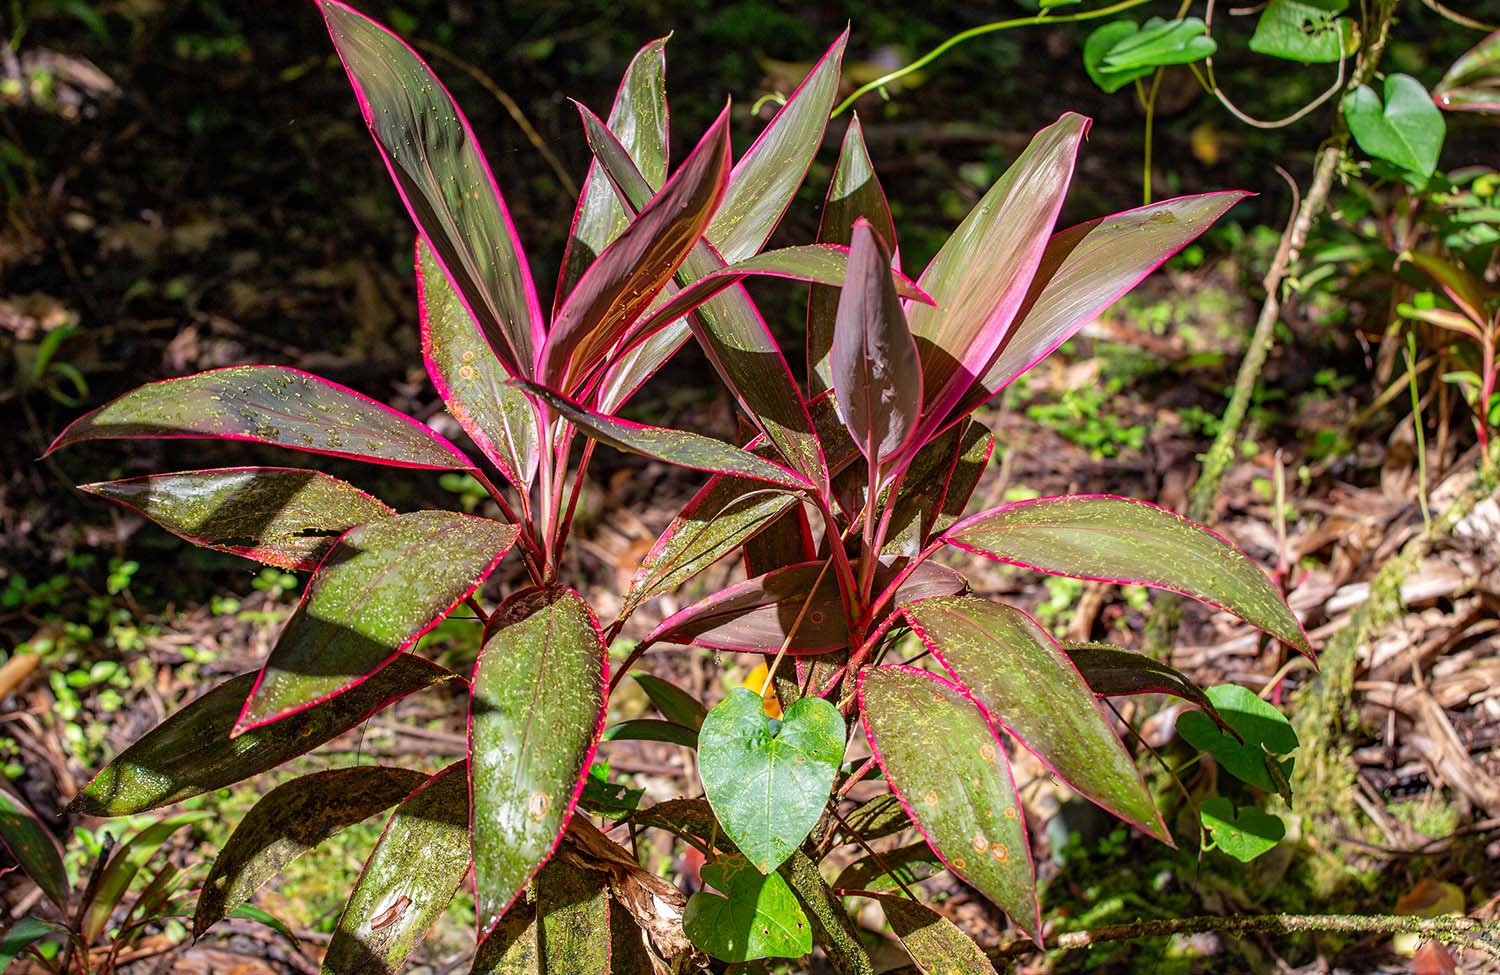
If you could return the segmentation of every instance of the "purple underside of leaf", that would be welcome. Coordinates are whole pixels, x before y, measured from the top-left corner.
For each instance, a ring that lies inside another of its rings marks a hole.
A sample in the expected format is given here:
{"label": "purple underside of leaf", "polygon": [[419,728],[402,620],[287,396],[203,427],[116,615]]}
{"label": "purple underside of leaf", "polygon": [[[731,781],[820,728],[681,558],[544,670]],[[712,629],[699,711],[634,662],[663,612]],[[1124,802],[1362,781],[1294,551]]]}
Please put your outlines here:
{"label": "purple underside of leaf", "polygon": [[70,424],[50,445],[44,457],[62,448],[86,441],[139,438],[156,439],[224,439],[254,442],[391,466],[433,469],[473,469],[474,465],[456,446],[414,419],[353,390],[300,370],[281,366],[253,365],[228,367],[146,384],[126,393]]}

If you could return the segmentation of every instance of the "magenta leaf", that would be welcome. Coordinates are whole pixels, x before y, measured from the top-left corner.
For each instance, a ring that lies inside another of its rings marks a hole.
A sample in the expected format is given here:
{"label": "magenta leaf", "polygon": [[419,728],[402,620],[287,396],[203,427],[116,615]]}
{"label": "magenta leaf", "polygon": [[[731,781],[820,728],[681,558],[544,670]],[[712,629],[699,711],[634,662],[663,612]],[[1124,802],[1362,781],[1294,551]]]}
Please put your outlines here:
{"label": "magenta leaf", "polygon": [[914,632],[955,679],[984,707],[994,721],[1020,741],[1077,793],[1170,846],[1171,838],[1134,761],[1115,732],[1087,683],[1051,636],[1022,611],[972,596],[921,599],[901,607]]}
{"label": "magenta leaf", "polygon": [[237,732],[265,725],[350,690],[409,649],[483,582],[518,536],[516,527],[488,519],[444,511],[419,511],[378,520],[351,529],[335,545],[308,584],[299,605],[277,640],[237,723]]}
{"label": "magenta leaf", "polygon": [[505,367],[512,373],[530,375],[535,353],[544,336],[544,324],[531,273],[505,203],[467,119],[429,67],[406,43],[382,26],[338,0],[319,0],[320,8],[353,87],[363,115],[407,209],[453,285]]}
{"label": "magenta leaf", "polygon": [[515,593],[492,616],[473,676],[469,736],[477,923],[482,936],[502,915],[556,848],[585,784],[606,714],[607,653],[595,615],[577,592],[563,587],[534,588]]}
{"label": "magenta leaf", "polygon": [[313,470],[246,467],[146,475],[121,480],[81,485],[80,490],[104,497],[138,513],[193,544],[239,555],[288,570],[314,570],[341,534],[353,526],[395,514],[389,506],[344,481]]}
{"label": "magenta leaf", "polygon": [[524,394],[507,384],[509,376],[443,272],[425,241],[417,240],[416,277],[423,358],[430,377],[450,413],[509,482],[523,492],[528,488],[537,470],[539,430],[534,407]]}
{"label": "magenta leaf", "polygon": [[830,357],[834,393],[843,420],[868,462],[873,478],[884,462],[903,451],[916,429],[923,398],[923,370],[890,273],[891,255],[868,222],[860,217],[855,224],[847,278],[838,306]]}
{"label": "magenta leaf", "polygon": [[177,439],[214,438],[249,441],[393,466],[438,469],[472,469],[474,465],[459,449],[420,422],[348,388],[297,369],[255,365],[223,368],[142,385],[71,423],[49,447],[47,453],[85,441],[139,438]]}
{"label": "magenta leaf", "polygon": [[1234,614],[1308,655],[1313,653],[1300,623],[1262,570],[1224,537],[1175,513],[1142,501],[1105,495],[1081,495],[1037,499],[999,506],[962,519],[942,536],[951,543],[985,557],[1055,575],[1117,583],[1145,585],[1178,592]]}
{"label": "magenta leaf", "polygon": [[860,713],[868,740],[890,786],[933,851],[951,871],[997,905],[1040,944],[1041,918],[1024,816],[1003,744],[983,710],[959,688],[935,675],[909,667],[885,666],[861,670],[857,686]]}

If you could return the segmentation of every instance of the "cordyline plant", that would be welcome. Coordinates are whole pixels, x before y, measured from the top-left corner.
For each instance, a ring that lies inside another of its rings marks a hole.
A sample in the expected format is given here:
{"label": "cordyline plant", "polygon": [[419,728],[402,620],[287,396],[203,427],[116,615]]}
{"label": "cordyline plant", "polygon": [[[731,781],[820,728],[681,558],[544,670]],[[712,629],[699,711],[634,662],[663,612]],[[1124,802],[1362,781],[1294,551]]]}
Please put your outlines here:
{"label": "cordyline plant", "polygon": [[[409,790],[410,770],[360,767],[335,795],[312,776],[269,792],[229,840],[201,894],[195,930],[205,931],[285,865],[334,831],[395,805],[328,946],[325,972],[395,971],[472,872],[480,945],[474,971],[666,971],[698,961],[806,956],[817,943],[841,971],[870,970],[839,895],[870,890],[919,964],[959,956],[978,972],[989,965],[950,923],[892,888],[887,861],[874,853],[829,884],[817,867],[830,852],[914,828],[939,861],[1040,940],[1034,863],[1006,750],[1026,747],[1075,791],[1162,842],[1173,842],[1133,760],[1099,705],[1098,695],[1164,690],[1204,701],[1182,676],[1124,651],[1063,647],[1023,611],[969,594],[965,578],[931,559],[947,546],[1047,573],[1173,589],[1226,610],[1306,653],[1305,633],[1260,569],[1219,535],[1145,502],[1110,496],[1046,497],[961,516],[994,444],[973,411],[1083,327],[1243,197],[1234,191],[1182,197],[1053,232],[1089,120],[1069,113],[1039,133],[913,282],[900,273],[891,216],[855,120],[846,131],[815,245],[761,251],[804,177],[830,117],[847,34],[836,41],[740,161],[731,164],[727,108],[681,164],[669,171],[662,39],[632,60],[607,122],[579,107],[593,154],[549,315],[542,309],[519,238],[469,124],[427,65],[398,37],[336,0],[319,3],[368,125],[419,232],[416,257],[424,363],[447,407],[506,485],[425,425],[325,379],[276,365],[221,369],[140,387],[73,423],[51,448],[116,437],[206,437],[247,440],[392,466],[469,472],[487,487],[507,522],[443,511],[403,512],[313,469],[237,468],[162,474],[86,486],[195,543],[313,574],[263,667],[210,690],[122,753],[79,795],[74,808],[97,816],[138,813],[253,776],[321,745],[402,697],[442,684],[468,690],[469,755]],[[651,549],[607,629],[557,571],[589,460],[599,442],[713,475]],[[771,719],[755,692],[737,688],[713,709],[657,678],[638,677],[663,716],[604,730],[608,692],[647,648],[665,643],[770,656],[782,717]],[[620,407],[691,336],[701,347],[758,433],[746,446],[617,418]],[[704,795],[641,808],[589,783],[600,737],[664,739],[697,749]],[[576,812],[578,807],[672,832],[705,854],[705,891],[686,898]],[[664,619],[611,680],[607,647],[640,605],[740,550],[748,578]],[[741,282],[750,274],[809,281],[806,395]],[[409,650],[461,602],[486,620],[473,674],[455,674]],[[481,584],[513,548],[532,582],[486,613],[477,599]],[[844,795],[858,779],[883,776],[890,794],[853,810]],[[925,669],[889,660],[907,632],[926,645]],[[843,765],[856,724],[874,756]]]}

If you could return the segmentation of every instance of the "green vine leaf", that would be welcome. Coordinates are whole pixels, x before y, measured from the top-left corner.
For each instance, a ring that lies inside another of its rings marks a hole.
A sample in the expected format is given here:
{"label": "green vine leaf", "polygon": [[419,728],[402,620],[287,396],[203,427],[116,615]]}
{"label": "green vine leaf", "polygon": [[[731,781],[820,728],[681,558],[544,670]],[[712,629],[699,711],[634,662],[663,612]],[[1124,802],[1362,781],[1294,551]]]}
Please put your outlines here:
{"label": "green vine leaf", "polygon": [[1217,43],[1208,35],[1204,21],[1196,17],[1169,21],[1159,18],[1150,18],[1142,26],[1131,20],[1114,21],[1095,30],[1085,41],[1083,56],[1085,68],[1091,79],[1106,93],[1111,93],[1161,67],[1193,63],[1215,54]]}
{"label": "green vine leaf", "polygon": [[1384,99],[1367,85],[1362,85],[1344,97],[1342,109],[1351,134],[1360,147],[1370,156],[1390,163],[1412,174],[1425,178],[1433,176],[1446,133],[1446,125],[1441,112],[1421,83],[1409,75],[1393,74],[1386,77],[1383,89]]}
{"label": "green vine leaf", "polygon": [[1199,809],[1202,824],[1212,837],[1211,848],[1216,848],[1242,862],[1250,862],[1275,847],[1285,835],[1285,823],[1277,816],[1252,805],[1236,808],[1228,798],[1220,796],[1203,803]]}
{"label": "green vine leaf", "polygon": [[1304,63],[1334,63],[1350,52],[1355,40],[1355,27],[1349,18],[1337,16],[1348,7],[1348,0],[1273,0],[1261,15],[1249,44],[1251,50],[1262,55]]}
{"label": "green vine leaf", "polygon": [[1281,774],[1274,775],[1267,767],[1268,756],[1286,756],[1298,747],[1298,737],[1290,722],[1279,710],[1244,687],[1227,684],[1208,688],[1206,694],[1221,717],[1244,741],[1237,741],[1218,727],[1208,715],[1197,711],[1183,714],[1177,721],[1177,731],[1191,745],[1213,756],[1226,771],[1245,782],[1267,792],[1280,792],[1292,767],[1292,759],[1270,758]]}
{"label": "green vine leaf", "polygon": [[778,873],[762,875],[745,857],[731,854],[707,863],[701,871],[704,882],[726,896],[700,891],[689,898],[683,917],[683,930],[694,945],[714,957],[732,963],[772,957],[799,957],[812,951],[812,927],[788,884]]}

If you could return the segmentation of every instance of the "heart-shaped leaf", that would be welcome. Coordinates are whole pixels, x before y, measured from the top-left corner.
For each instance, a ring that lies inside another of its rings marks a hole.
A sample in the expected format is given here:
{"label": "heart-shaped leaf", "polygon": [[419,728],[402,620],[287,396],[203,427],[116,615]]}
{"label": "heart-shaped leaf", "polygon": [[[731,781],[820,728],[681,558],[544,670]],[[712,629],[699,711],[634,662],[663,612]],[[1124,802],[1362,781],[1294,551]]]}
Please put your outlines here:
{"label": "heart-shaped leaf", "polygon": [[1036,499],[999,506],[962,519],[943,536],[959,547],[996,560],[1052,574],[1124,584],[1138,584],[1175,591],[1223,609],[1255,625],[1310,656],[1311,648],[1297,618],[1259,567],[1225,538],[1164,508],[1132,499],[1101,495],[1080,495]]}
{"label": "heart-shaped leaf", "polygon": [[705,892],[694,893],[689,899],[683,917],[683,931],[695,946],[721,961],[741,962],[770,957],[797,958],[812,951],[812,927],[790,887],[779,873],[762,874],[741,855],[726,855],[706,863],[700,872],[705,883],[726,896]]}
{"label": "heart-shaped leaf", "polygon": [[1433,92],[1437,104],[1450,111],[1480,112],[1500,112],[1500,31],[1495,31],[1453,63]]}
{"label": "heart-shaped leaf", "polygon": [[699,772],[707,798],[727,834],[760,873],[770,873],[790,856],[817,823],[826,804],[844,753],[844,724],[836,706],[821,698],[809,697],[793,702],[779,722],[766,716],[760,695],[745,688],[735,688],[708,714],[698,735]]}
{"label": "heart-shaped leaf", "polygon": [[1035,875],[1022,812],[1004,747],[983,710],[959,688],[937,676],[911,667],[885,666],[862,670],[856,687],[865,734],[889,784],[933,850],[950,870],[991,900],[1040,943],[1040,910],[1036,895]]}
{"label": "heart-shaped leaf", "polygon": [[1228,798],[1219,796],[1202,803],[1199,809],[1202,824],[1212,837],[1211,845],[1242,862],[1250,862],[1275,847],[1285,835],[1285,823],[1277,816],[1254,806],[1243,806],[1236,808]]}
{"label": "heart-shaped leaf", "polygon": [[61,911],[66,912],[68,905],[68,880],[61,849],[56,839],[27,804],[6,784],[0,784],[0,844],[22,870]]}
{"label": "heart-shaped leaf", "polygon": [[1168,20],[1158,17],[1149,19],[1136,30],[1114,41],[1100,59],[1099,70],[1110,77],[1125,72],[1191,63],[1212,55],[1216,49],[1216,43],[1208,34],[1204,21],[1198,18]]}
{"label": "heart-shaped leaf", "polygon": [[[1200,712],[1188,712],[1178,718],[1177,731],[1191,745],[1213,756],[1223,769],[1241,780],[1267,792],[1280,792],[1280,786],[1292,768],[1292,760],[1279,758],[1291,754],[1299,744],[1297,734],[1288,719],[1275,707],[1240,685],[1225,684],[1208,688],[1206,693],[1220,716],[1243,740],[1238,740],[1223,731],[1206,715]],[[1268,763],[1275,764],[1277,772],[1268,768]]]}
{"label": "heart-shaped leaf", "polygon": [[1350,133],[1361,148],[1372,157],[1383,160],[1420,177],[1429,177],[1435,172],[1446,131],[1446,125],[1441,112],[1420,82],[1409,75],[1394,73],[1386,76],[1383,87],[1384,99],[1367,85],[1361,85],[1344,97],[1342,108]]}
{"label": "heart-shaped leaf", "polygon": [[898,939],[921,971],[930,975],[996,975],[996,968],[979,946],[950,920],[931,909],[907,897],[903,893],[877,896],[877,900]]}
{"label": "heart-shaped leaf", "polygon": [[607,657],[598,623],[585,601],[573,590],[561,587],[520,590],[493,614],[474,673],[470,715],[476,914],[480,932],[486,931],[524,889],[558,844],[584,787],[605,716]]}
{"label": "heart-shaped leaf", "polygon": [[227,681],[177,711],[116,757],[70,804],[70,809],[94,816],[119,816],[139,813],[239,782],[313,749],[357,725],[392,702],[421,689],[458,679],[452,672],[416,655],[401,656],[353,689],[275,723],[231,737],[231,731],[258,674],[246,673]]}
{"label": "heart-shaped leaf", "polygon": [[344,481],[316,471],[295,469],[246,467],[156,474],[79,486],[81,490],[107,498],[136,511],[172,533],[196,545],[239,555],[288,570],[314,570],[341,534],[353,526],[395,514],[389,506]]}
{"label": "heart-shaped leaf", "polygon": [[1354,39],[1353,21],[1339,15],[1348,7],[1348,0],[1271,0],[1259,19],[1249,43],[1250,49],[1260,54],[1303,63],[1333,63],[1344,57]]}
{"label": "heart-shaped leaf", "polygon": [[517,527],[483,518],[436,510],[396,515],[353,528],[339,540],[308,584],[299,605],[279,637],[242,712],[236,730],[242,731],[272,722],[349,690],[404,652],[480,586],[517,537]]}

